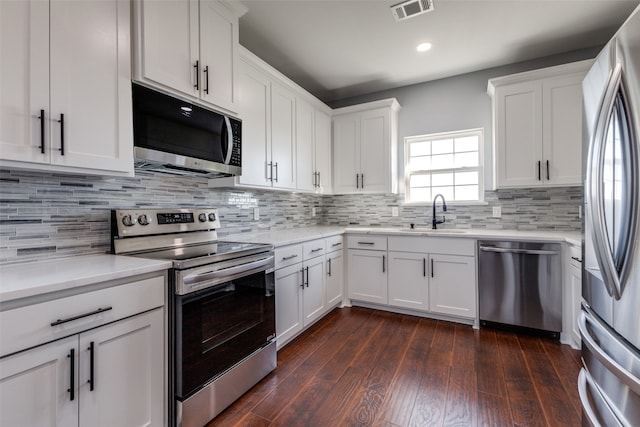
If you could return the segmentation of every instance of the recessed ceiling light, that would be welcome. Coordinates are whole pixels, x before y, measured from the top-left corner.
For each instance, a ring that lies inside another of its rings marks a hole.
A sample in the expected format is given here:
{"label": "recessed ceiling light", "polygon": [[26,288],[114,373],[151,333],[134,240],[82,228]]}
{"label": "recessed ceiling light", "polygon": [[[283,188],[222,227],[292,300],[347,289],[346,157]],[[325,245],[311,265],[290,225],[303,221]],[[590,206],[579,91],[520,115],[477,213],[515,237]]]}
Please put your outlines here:
{"label": "recessed ceiling light", "polygon": [[432,44],[427,42],[419,44],[416,48],[418,52],[424,52],[429,50],[432,48]]}

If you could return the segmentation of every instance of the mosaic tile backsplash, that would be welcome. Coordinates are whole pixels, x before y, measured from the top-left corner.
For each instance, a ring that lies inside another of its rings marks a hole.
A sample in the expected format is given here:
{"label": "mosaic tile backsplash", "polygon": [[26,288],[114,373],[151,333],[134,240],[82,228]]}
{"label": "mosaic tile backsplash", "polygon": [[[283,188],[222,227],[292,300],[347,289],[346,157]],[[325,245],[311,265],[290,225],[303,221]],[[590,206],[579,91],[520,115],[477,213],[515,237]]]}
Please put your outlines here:
{"label": "mosaic tile backsplash", "polygon": [[[107,253],[110,249],[110,210],[117,208],[146,207],[218,207],[223,228],[219,232],[220,238],[230,234],[295,228],[319,224],[406,227],[412,222],[424,227],[431,222],[431,210],[429,206],[402,205],[402,195],[350,195],[328,196],[282,192],[208,188],[206,178],[178,177],[137,170],[135,178],[90,177],[15,170],[0,170],[0,264],[75,256],[81,254]],[[559,230],[579,231],[582,225],[577,211],[582,202],[582,190],[578,187],[566,188],[485,192],[486,205],[449,205],[445,227]],[[502,218],[491,218],[492,206],[502,206]],[[259,207],[260,220],[253,220],[253,207]],[[399,217],[391,217],[392,206],[399,206]],[[312,207],[317,207],[317,216],[311,216]]]}

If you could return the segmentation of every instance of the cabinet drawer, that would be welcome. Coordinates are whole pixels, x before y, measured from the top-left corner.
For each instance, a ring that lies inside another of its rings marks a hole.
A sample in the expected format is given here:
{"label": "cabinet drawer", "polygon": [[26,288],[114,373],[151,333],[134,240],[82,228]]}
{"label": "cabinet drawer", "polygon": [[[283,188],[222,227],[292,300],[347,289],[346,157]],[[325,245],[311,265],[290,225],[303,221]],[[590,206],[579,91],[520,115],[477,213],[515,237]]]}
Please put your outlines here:
{"label": "cabinet drawer", "polygon": [[380,250],[387,250],[387,237],[374,236],[366,235],[351,235],[347,237],[347,244],[349,249],[357,249]]}
{"label": "cabinet drawer", "polygon": [[[12,353],[74,334],[164,305],[165,301],[166,288],[164,276],[160,276],[110,287],[0,312],[0,356]],[[104,310],[98,313],[98,309]]]}
{"label": "cabinet drawer", "polygon": [[276,248],[275,253],[275,268],[277,269],[291,265],[297,263],[302,262],[303,256],[302,258],[303,250],[302,245],[292,245],[283,247]]}
{"label": "cabinet drawer", "polygon": [[582,251],[581,246],[566,244],[566,252],[567,256],[566,258],[569,264],[576,266],[577,268],[581,268],[582,262]]}
{"label": "cabinet drawer", "polygon": [[320,256],[325,253],[325,242],[323,238],[303,243],[303,259],[306,260]]}
{"label": "cabinet drawer", "polygon": [[328,253],[343,249],[343,237],[342,235],[339,235],[335,236],[329,237],[325,239],[326,245],[326,252]]}
{"label": "cabinet drawer", "polygon": [[455,255],[475,256],[475,240],[471,239],[422,236],[410,237],[399,236],[397,237],[389,237],[389,250],[393,251],[427,253]]}

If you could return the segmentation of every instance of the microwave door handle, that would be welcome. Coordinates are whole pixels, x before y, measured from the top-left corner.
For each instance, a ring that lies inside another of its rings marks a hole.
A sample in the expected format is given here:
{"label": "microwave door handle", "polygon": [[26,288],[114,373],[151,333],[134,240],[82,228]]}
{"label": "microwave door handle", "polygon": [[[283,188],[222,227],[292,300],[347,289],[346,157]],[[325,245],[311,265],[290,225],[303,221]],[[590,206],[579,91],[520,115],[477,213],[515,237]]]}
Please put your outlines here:
{"label": "microwave door handle", "polygon": [[227,146],[226,155],[224,160],[224,164],[226,165],[230,164],[231,159],[233,152],[233,136],[232,129],[229,117],[225,116],[224,119],[226,131],[226,148]]}

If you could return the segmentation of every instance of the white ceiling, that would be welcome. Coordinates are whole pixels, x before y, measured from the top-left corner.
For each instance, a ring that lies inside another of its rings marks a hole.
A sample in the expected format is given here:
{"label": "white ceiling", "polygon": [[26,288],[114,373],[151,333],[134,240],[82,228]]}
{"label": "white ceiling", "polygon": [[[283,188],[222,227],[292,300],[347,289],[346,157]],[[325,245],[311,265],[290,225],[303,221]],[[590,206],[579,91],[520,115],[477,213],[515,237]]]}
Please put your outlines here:
{"label": "white ceiling", "polygon": [[[604,44],[640,2],[635,0],[434,0],[434,11],[396,23],[389,8],[401,0],[241,0],[249,10],[240,20],[240,43],[284,74],[325,102],[498,66]],[[433,49],[419,54],[414,48],[422,41],[432,42]]]}

